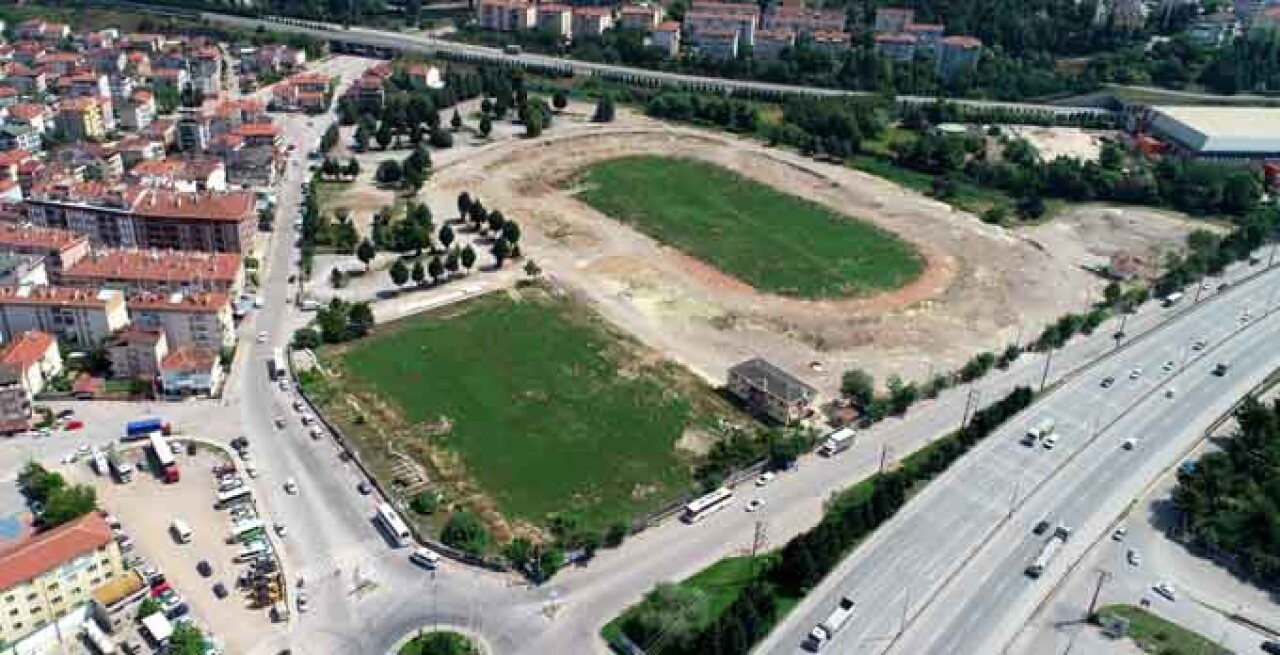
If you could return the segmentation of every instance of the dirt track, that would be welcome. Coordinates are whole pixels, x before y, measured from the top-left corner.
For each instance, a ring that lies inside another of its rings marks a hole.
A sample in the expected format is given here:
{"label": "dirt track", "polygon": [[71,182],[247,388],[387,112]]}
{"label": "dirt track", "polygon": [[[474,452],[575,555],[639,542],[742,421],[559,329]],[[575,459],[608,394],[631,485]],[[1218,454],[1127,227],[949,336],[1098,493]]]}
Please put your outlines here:
{"label": "dirt track", "polygon": [[[1098,299],[1103,282],[1081,268],[1077,248],[1064,257],[1012,231],[983,224],[978,219],[878,178],[715,132],[665,124],[623,111],[611,126],[587,123],[581,112],[558,120],[550,134],[534,141],[504,140],[476,148],[456,149],[440,158],[429,191],[434,206],[449,206],[463,189],[523,223],[525,250],[554,280],[592,300],[607,317],[710,379],[722,381],[728,365],[757,354],[782,365],[829,394],[836,390],[840,373],[851,365],[866,368],[881,379],[895,372],[909,379],[956,367],[977,352],[1034,336],[1043,324]],[[842,301],[804,301],[757,293],[749,286],[592,210],[562,186],[590,162],[631,154],[658,154],[698,158],[872,222],[909,240],[927,258],[927,272],[914,283],[892,293]],[[1113,231],[1127,247],[1156,238],[1145,233],[1132,234],[1121,225],[1106,224],[1081,233],[1104,244]],[[821,361],[821,372],[809,364]]]}

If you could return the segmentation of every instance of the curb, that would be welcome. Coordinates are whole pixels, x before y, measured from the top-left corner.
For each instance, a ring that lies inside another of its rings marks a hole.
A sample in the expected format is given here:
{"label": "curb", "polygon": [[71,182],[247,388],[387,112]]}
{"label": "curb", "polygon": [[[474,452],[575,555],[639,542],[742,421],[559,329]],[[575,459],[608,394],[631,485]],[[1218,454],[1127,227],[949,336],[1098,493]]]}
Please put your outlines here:
{"label": "curb", "polygon": [[471,641],[478,651],[477,655],[494,655],[495,651],[482,634],[472,629],[448,624],[433,624],[429,626],[423,625],[414,633],[410,633],[403,636],[396,641],[386,655],[398,655],[403,647],[412,640],[420,635],[436,632],[452,632],[463,636]]}

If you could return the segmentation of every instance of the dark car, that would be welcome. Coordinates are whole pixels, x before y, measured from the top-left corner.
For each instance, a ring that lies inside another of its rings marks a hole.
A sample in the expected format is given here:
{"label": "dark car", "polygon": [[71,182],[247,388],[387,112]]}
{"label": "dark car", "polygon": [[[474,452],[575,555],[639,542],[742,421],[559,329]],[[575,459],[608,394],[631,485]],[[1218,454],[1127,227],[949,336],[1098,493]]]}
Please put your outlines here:
{"label": "dark car", "polygon": [[75,411],[72,409],[65,409],[58,412],[56,416],[58,418],[67,418],[75,415]]}
{"label": "dark car", "polygon": [[219,582],[213,586],[212,590],[215,596],[219,599],[224,599],[228,595],[228,591],[223,583]]}
{"label": "dark car", "polygon": [[1280,655],[1280,642],[1274,641],[1265,641],[1260,645],[1261,650],[1272,655]]}
{"label": "dark car", "polygon": [[201,576],[207,578],[211,576],[213,572],[211,565],[207,561],[201,560],[197,565],[197,570]]}
{"label": "dark car", "polygon": [[371,487],[367,481],[361,481],[357,487],[358,491],[363,495],[369,495],[372,491]]}
{"label": "dark car", "polygon": [[1114,376],[1108,376],[1102,380],[1101,385],[1104,388],[1109,388],[1114,384],[1115,380]]}
{"label": "dark car", "polygon": [[1043,520],[1038,522],[1033,529],[1033,534],[1040,535],[1046,532],[1050,526],[1049,522]]}
{"label": "dark car", "polygon": [[249,448],[249,443],[247,437],[243,436],[239,436],[232,440],[231,445],[234,449],[239,450],[243,450]]}

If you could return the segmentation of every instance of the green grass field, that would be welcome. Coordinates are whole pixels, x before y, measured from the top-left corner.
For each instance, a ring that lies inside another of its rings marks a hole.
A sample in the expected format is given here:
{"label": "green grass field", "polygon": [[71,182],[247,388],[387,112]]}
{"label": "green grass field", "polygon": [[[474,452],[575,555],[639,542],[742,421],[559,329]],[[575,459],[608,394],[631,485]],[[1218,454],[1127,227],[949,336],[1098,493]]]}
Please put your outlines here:
{"label": "green grass field", "polygon": [[1099,615],[1110,615],[1124,617],[1130,621],[1128,636],[1145,652],[1163,655],[1230,655],[1231,651],[1222,647],[1200,634],[1177,625],[1138,607],[1127,605],[1106,605],[1097,611]]}
{"label": "green grass field", "polygon": [[[585,529],[601,529],[660,507],[694,486],[689,462],[676,453],[675,444],[688,427],[711,428],[721,416],[742,423],[743,417],[688,371],[663,360],[613,330],[587,308],[536,289],[524,289],[518,299],[498,293],[379,327],[375,336],[322,354],[325,364],[341,371],[341,388],[365,405],[389,404],[398,420],[377,416],[385,425],[371,427],[374,417],[346,421],[372,458],[386,448],[371,448],[367,441],[395,434],[405,442],[394,445],[402,452],[425,444],[425,431],[418,426],[446,417],[453,424],[450,434],[434,437],[431,445],[458,456],[468,477],[505,517],[545,526],[550,514],[574,515]],[[329,403],[342,413],[335,394],[328,393]]]}
{"label": "green grass field", "polygon": [[818,204],[777,191],[717,166],[688,159],[651,156],[629,156],[605,161],[586,168],[581,179],[588,186],[579,197],[600,211],[625,222],[660,241],[706,262],[762,291],[804,298],[827,298],[864,295],[904,286],[922,273],[923,261],[910,245],[894,235],[862,221],[843,216]]}

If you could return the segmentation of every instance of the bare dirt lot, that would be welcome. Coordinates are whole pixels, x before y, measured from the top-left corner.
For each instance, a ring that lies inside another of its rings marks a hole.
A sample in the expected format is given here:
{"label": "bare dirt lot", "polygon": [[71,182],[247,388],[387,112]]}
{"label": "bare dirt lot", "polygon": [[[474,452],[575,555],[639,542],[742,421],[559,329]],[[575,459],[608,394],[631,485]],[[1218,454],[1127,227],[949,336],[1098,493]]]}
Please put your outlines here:
{"label": "bare dirt lot", "polygon": [[1024,138],[1035,147],[1043,161],[1048,162],[1060,156],[1064,156],[1085,161],[1096,161],[1099,156],[1104,138],[1112,136],[1114,132],[1099,130],[1089,130],[1071,127],[1019,126],[1002,126],[1003,130],[1014,136]]}
{"label": "bare dirt lot", "polygon": [[[1099,299],[1104,281],[1081,268],[1081,254],[1111,247],[1144,249],[1168,241],[1180,242],[1187,226],[1159,230],[1133,229],[1134,224],[1081,214],[1072,219],[1077,228],[1057,236],[1073,246],[1047,248],[1016,232],[993,226],[876,177],[712,131],[669,125],[622,110],[615,124],[594,125],[580,111],[559,119],[545,137],[531,142],[507,137],[439,153],[433,178],[424,191],[439,220],[448,215],[459,192],[468,191],[526,227],[522,247],[556,282],[586,294],[606,317],[711,380],[723,381],[727,366],[753,356],[763,356],[796,373],[828,396],[836,391],[841,371],[853,366],[864,367],[881,379],[895,372],[909,379],[956,367],[980,350],[1001,348],[1021,335],[1029,338],[1046,323]],[[570,185],[577,171],[591,162],[632,154],[653,154],[697,158],[871,222],[899,235],[915,246],[927,261],[925,274],[905,288],[871,297],[841,301],[803,301],[759,293],[749,286],[597,212],[576,199]]]}

